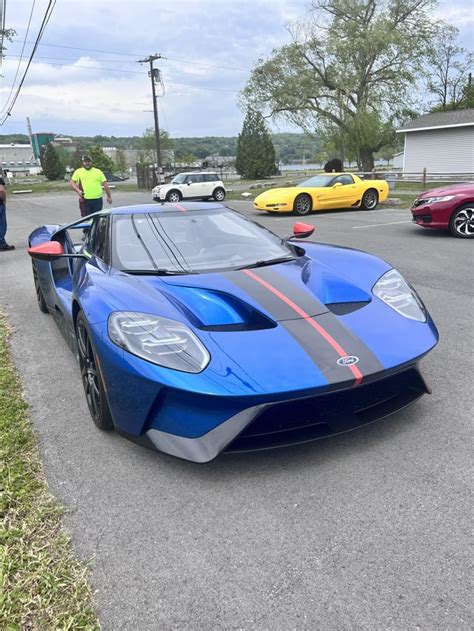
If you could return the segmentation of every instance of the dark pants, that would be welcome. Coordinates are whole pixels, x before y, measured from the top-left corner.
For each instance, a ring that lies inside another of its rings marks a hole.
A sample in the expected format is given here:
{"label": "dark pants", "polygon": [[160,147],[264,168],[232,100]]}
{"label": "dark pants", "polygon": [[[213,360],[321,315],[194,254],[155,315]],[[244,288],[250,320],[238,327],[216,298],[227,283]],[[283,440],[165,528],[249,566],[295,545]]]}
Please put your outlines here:
{"label": "dark pants", "polygon": [[6,207],[5,204],[1,203],[0,206],[0,247],[5,246],[6,244],[5,237],[7,229],[6,211]]}
{"label": "dark pants", "polygon": [[86,216],[98,212],[103,209],[103,201],[102,196],[101,198],[91,199],[84,199],[84,204],[85,210],[84,215],[82,215],[82,208],[81,211],[81,216]]}

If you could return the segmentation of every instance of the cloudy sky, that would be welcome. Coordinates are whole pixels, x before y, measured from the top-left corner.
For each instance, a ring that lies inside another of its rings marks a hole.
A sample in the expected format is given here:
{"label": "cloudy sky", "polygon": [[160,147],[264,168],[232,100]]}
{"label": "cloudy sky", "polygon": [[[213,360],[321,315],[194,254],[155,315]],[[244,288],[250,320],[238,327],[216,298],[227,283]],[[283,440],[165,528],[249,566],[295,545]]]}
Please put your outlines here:
{"label": "cloudy sky", "polygon": [[[240,132],[243,116],[236,103],[237,94],[244,85],[256,60],[268,56],[273,48],[289,41],[286,24],[305,15],[307,0],[113,0],[58,0],[11,116],[0,129],[0,134],[26,133],[26,117],[30,116],[33,131],[47,131],[75,135],[140,135],[153,123],[150,80],[147,75],[148,68],[137,61],[152,53],[158,53],[165,57],[156,63],[162,73],[166,93],[159,100],[160,125],[174,136],[232,136]],[[0,86],[0,108],[5,114],[18,68],[17,84],[22,75],[25,61],[19,64],[23,47],[23,57],[28,59],[49,0],[6,0],[5,27],[16,29],[14,43],[8,44]],[[462,42],[467,48],[474,39],[474,19],[471,0],[441,0],[437,14],[460,29]]]}

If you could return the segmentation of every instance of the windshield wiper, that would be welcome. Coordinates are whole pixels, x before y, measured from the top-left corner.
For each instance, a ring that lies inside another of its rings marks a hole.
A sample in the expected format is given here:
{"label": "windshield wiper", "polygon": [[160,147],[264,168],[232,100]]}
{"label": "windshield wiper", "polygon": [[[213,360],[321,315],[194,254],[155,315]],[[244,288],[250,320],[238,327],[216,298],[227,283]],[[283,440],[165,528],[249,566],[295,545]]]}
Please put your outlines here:
{"label": "windshield wiper", "polygon": [[256,268],[264,266],[269,265],[287,262],[296,260],[297,257],[282,257],[271,259],[262,260],[237,268],[237,270]]}
{"label": "windshield wiper", "polygon": [[159,269],[123,269],[119,271],[132,275],[139,275],[162,276],[186,275],[198,273],[193,270],[175,270],[163,269],[157,268]]}

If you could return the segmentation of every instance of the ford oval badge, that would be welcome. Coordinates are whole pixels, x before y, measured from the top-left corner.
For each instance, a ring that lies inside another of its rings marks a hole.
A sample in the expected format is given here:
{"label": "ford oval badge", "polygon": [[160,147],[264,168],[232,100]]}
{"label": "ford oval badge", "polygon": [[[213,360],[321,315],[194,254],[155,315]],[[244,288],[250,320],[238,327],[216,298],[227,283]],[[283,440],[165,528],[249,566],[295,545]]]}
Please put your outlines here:
{"label": "ford oval badge", "polygon": [[346,356],[342,357],[337,360],[337,364],[340,366],[348,366],[356,364],[359,362],[359,358],[356,356]]}

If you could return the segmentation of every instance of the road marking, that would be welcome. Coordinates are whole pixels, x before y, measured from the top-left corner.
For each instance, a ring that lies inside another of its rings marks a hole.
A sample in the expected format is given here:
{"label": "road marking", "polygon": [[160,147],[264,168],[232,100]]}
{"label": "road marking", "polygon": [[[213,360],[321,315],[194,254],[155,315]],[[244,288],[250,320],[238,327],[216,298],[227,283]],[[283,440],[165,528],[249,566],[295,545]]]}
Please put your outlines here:
{"label": "road marking", "polygon": [[403,220],[405,221],[389,222],[364,226],[358,226],[352,228],[354,229],[362,229],[382,226],[399,224],[406,223],[412,223],[412,221],[410,220]]}

